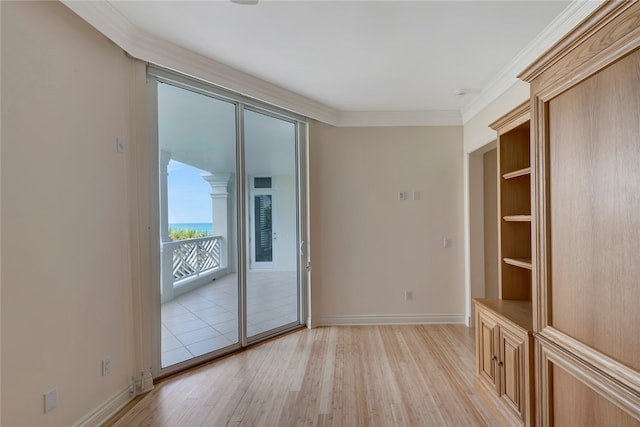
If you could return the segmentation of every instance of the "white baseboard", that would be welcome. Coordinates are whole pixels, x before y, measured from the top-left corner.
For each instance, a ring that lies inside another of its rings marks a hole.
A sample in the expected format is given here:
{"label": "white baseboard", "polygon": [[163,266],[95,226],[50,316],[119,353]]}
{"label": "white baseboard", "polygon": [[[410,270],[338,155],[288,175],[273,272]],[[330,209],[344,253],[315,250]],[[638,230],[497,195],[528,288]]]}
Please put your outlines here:
{"label": "white baseboard", "polygon": [[73,427],[89,427],[100,426],[108,420],[134,398],[130,396],[130,386],[126,386],[126,387],[96,408],[82,419],[74,424]]}
{"label": "white baseboard", "polygon": [[[154,390],[153,379],[150,373],[146,373],[144,381],[144,390],[140,390],[140,383],[130,384],[103,403],[72,426],[74,427],[89,427],[100,426],[107,421],[138,395]],[[136,394],[131,393],[132,387],[135,387]]]}
{"label": "white baseboard", "polygon": [[425,314],[423,315],[349,315],[327,316],[322,316],[312,319],[311,323],[312,327],[327,326],[341,326],[364,325],[390,325],[413,324],[465,324],[464,314]]}

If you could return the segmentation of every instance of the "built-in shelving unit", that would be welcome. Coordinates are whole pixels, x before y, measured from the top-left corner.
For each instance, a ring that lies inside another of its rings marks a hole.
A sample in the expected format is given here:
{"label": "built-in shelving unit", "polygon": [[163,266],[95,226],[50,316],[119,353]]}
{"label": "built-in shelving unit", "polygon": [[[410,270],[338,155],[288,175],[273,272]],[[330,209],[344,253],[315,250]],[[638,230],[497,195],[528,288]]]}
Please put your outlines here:
{"label": "built-in shelving unit", "polygon": [[523,104],[491,125],[498,133],[498,226],[499,284],[499,299],[475,299],[476,314],[477,373],[482,382],[506,407],[508,413],[514,416],[514,424],[534,425],[533,371],[532,260],[531,237],[532,224],[531,205],[530,122],[529,102]]}
{"label": "built-in shelving unit", "polygon": [[531,188],[530,137],[529,104],[525,103],[491,125],[498,133],[498,194],[499,230],[499,287],[501,299],[531,301],[531,295]]}

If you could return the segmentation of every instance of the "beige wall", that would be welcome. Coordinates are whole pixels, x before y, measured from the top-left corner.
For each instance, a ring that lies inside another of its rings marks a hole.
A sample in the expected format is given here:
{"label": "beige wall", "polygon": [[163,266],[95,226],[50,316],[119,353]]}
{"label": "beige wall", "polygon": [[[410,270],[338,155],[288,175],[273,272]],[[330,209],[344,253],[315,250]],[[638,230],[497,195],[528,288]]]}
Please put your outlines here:
{"label": "beige wall", "polygon": [[[372,321],[412,315],[425,319],[432,315],[457,315],[461,322],[464,311],[462,196],[462,129],[458,127],[347,128],[337,128],[316,122],[310,122],[310,198],[312,274],[312,315],[314,324],[331,322],[342,317],[354,318],[372,316]],[[399,202],[396,194],[401,191],[408,192],[409,200]],[[452,247],[445,249],[442,242],[445,237],[452,238]],[[404,290],[413,291],[413,300],[404,301]],[[410,200],[413,190],[422,193],[419,201]]]}
{"label": "beige wall", "polygon": [[[2,390],[2,424],[6,426],[59,426],[72,424],[126,388],[131,375],[138,370],[140,357],[134,346],[132,266],[130,221],[138,213],[132,205],[130,187],[134,132],[132,120],[136,94],[141,95],[140,85],[144,86],[144,66],[126,57],[122,51],[59,2],[2,2],[2,162],[1,166],[2,198]],[[43,414],[43,393],[54,387],[58,388],[58,408]],[[106,356],[112,359],[112,374],[101,377],[101,359]],[[127,150],[123,155],[116,152],[117,136],[125,138]]]}

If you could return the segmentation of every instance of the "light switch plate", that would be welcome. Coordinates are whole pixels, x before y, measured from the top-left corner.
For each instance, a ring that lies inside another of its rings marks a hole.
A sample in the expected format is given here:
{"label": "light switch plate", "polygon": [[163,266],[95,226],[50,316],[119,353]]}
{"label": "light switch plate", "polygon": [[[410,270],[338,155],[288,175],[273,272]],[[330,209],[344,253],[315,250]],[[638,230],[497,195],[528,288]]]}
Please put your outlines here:
{"label": "light switch plate", "polygon": [[57,405],[57,387],[56,387],[44,393],[44,411],[45,413],[50,411],[54,409]]}
{"label": "light switch plate", "polygon": [[125,145],[124,140],[122,137],[117,137],[116,140],[116,144],[117,152],[120,153],[124,153],[125,149]]}

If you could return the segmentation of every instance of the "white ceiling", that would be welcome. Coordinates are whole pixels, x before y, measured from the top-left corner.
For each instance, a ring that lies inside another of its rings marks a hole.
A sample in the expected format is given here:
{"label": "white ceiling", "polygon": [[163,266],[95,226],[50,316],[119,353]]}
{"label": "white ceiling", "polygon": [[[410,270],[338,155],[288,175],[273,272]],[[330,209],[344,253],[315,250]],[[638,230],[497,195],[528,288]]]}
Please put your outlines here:
{"label": "white ceiling", "polygon": [[[410,112],[438,110],[460,110],[473,101],[512,60],[570,4],[566,1],[283,1],[262,0],[255,6],[240,5],[225,1],[112,1],[108,3],[134,27],[146,36],[165,41],[246,73],[341,112]],[[457,96],[452,93],[461,87],[470,90],[466,96]]]}

